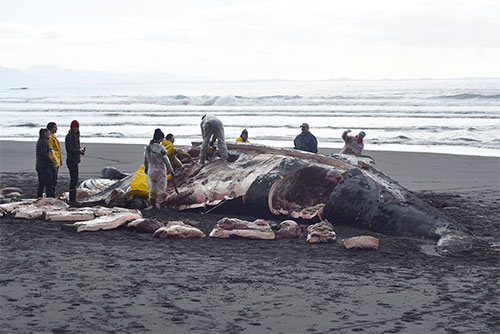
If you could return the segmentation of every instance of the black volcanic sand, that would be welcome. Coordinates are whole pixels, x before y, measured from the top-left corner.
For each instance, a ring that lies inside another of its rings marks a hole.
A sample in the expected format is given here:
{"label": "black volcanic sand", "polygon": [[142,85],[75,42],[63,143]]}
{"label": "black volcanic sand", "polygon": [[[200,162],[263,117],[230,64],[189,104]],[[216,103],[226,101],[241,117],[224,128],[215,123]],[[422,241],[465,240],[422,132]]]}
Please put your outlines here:
{"label": "black volcanic sand", "polygon": [[[434,241],[388,236],[335,225],[338,239],[359,235],[373,235],[380,239],[379,251],[359,251],[343,249],[339,244],[307,244],[305,239],[265,241],[261,240],[221,239],[164,240],[130,232],[124,228],[107,231],[79,233],[61,231],[60,223],[22,220],[5,217],[0,219],[0,333],[48,332],[59,333],[94,333],[105,332],[128,333],[327,333],[331,332],[350,333],[497,333],[500,327],[500,303],[499,299],[500,257],[497,251],[480,251],[457,257],[432,256]],[[499,197],[497,192],[475,192],[461,194],[422,192],[417,193],[427,202],[439,208],[480,237],[491,242],[500,241]],[[221,211],[203,215],[198,212],[175,212],[164,210],[155,215],[165,220],[190,219],[201,222],[200,226],[207,234],[217,220],[229,214]],[[15,186],[22,188],[25,194],[33,194],[36,188],[36,175],[32,173],[4,173],[0,174],[0,187]],[[69,179],[62,175],[57,189],[67,189]],[[230,214],[251,220],[256,218]]]}

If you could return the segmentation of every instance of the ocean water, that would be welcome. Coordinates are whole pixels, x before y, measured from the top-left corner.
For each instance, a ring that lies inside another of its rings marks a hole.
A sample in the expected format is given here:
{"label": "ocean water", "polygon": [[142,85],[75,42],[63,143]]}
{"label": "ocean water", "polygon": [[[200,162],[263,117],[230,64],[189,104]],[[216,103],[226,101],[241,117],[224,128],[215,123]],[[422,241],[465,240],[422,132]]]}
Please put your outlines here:
{"label": "ocean water", "polygon": [[343,145],[341,134],[347,128],[355,133],[361,130],[366,131],[365,150],[386,150],[500,156],[500,79],[465,79],[460,80],[343,81],[303,82],[249,82],[130,84],[103,84],[88,86],[36,87],[0,89],[0,139],[36,140],[39,128],[51,121],[58,122],[58,137],[63,140],[72,120],[77,119],[80,123],[82,142],[129,143],[147,144],[157,126],[165,133],[174,133],[177,145],[187,145],[192,141],[201,139],[200,123],[202,115],[210,113],[218,116],[224,124],[227,141],[235,140],[243,129],[248,129],[250,142],[282,147],[291,147],[295,136],[300,133],[299,125],[305,122],[309,123],[311,132],[317,137],[320,147],[340,149]]}

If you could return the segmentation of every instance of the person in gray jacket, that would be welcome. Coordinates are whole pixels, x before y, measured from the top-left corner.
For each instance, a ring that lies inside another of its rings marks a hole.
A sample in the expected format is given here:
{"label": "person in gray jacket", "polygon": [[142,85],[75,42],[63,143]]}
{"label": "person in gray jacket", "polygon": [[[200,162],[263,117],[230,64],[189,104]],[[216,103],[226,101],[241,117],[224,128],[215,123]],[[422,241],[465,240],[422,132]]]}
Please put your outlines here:
{"label": "person in gray jacket", "polygon": [[227,147],[225,142],[224,129],[223,124],[216,116],[212,115],[205,115],[202,117],[201,128],[203,141],[200,152],[200,163],[204,164],[208,154],[209,147],[213,147],[217,138],[217,147],[222,158],[228,161],[228,154]]}
{"label": "person in gray jacket", "polygon": [[48,142],[50,132],[47,128],[42,128],[39,132],[39,138],[36,145],[36,169],[38,176],[38,182],[37,197],[42,197],[44,192],[44,187],[46,190],[46,197],[55,197],[55,190],[53,185],[53,181],[54,165],[50,157],[50,148]]}
{"label": "person in gray jacket", "polygon": [[152,209],[159,209],[160,201],[162,201],[166,198],[167,184],[167,170],[174,179],[175,174],[167,154],[165,147],[161,144],[165,137],[163,132],[159,128],[154,131],[153,138],[148,146],[145,147],[144,158],[145,173],[147,174],[147,178],[149,191],[149,198]]}

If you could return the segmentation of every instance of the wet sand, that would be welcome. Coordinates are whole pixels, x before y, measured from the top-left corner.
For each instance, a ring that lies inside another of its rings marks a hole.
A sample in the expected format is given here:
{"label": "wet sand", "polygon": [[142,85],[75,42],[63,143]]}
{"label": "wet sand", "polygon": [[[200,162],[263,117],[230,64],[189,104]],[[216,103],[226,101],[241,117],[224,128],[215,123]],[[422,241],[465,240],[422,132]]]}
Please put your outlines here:
{"label": "wet sand", "polygon": [[[361,251],[345,250],[337,244],[309,245],[304,239],[267,241],[206,239],[167,241],[129,232],[124,229],[79,234],[62,231],[58,223],[0,218],[0,332],[10,333],[23,332],[86,333],[111,332],[144,333],[327,333],[331,332],[348,333],[497,333],[500,327],[500,304],[498,282],[500,275],[500,253],[488,251],[453,258],[428,254],[435,241],[388,236],[339,225],[334,227],[339,239],[357,235],[372,235],[380,239],[379,251]],[[443,211],[478,236],[490,242],[500,241],[500,166],[498,158],[391,152],[365,152],[377,161],[376,167],[418,194],[422,198]],[[1,141],[0,146],[0,187],[15,186],[22,188],[27,198],[36,191],[36,174],[34,170],[34,143]],[[104,166],[114,166],[125,172],[133,172],[141,162],[143,145],[88,144],[81,166],[81,179],[98,176]],[[201,216],[199,212],[173,212],[166,210],[156,216],[166,220],[190,218],[201,222],[202,229],[208,233],[217,220],[229,214],[221,211]],[[62,168],[56,193],[66,191],[69,181],[67,168]]]}

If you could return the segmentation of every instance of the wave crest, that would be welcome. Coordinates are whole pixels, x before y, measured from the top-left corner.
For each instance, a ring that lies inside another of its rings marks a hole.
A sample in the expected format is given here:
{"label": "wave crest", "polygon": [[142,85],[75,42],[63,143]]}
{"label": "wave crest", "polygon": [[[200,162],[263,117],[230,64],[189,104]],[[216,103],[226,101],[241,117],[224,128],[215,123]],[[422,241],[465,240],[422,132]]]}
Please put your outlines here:
{"label": "wave crest", "polygon": [[500,99],[500,94],[493,94],[489,95],[483,94],[461,93],[463,94],[448,95],[444,95],[435,97],[435,98],[448,99],[458,99],[462,100],[469,99],[476,99],[493,100]]}

